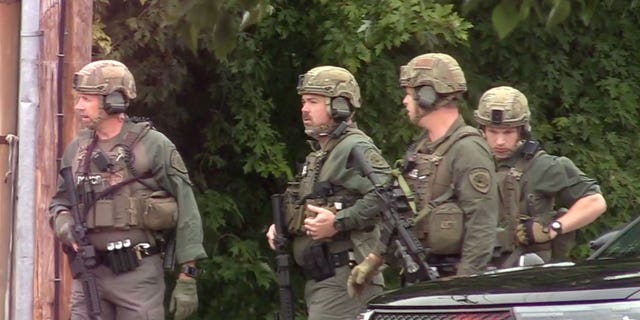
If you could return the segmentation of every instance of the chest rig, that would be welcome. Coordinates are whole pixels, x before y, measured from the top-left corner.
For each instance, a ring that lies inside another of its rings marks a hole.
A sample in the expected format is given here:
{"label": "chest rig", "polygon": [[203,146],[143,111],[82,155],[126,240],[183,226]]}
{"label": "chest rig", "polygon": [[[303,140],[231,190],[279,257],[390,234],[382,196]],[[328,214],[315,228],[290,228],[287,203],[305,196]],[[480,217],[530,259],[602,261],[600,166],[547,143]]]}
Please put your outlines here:
{"label": "chest rig", "polygon": [[[539,143],[534,141],[527,140],[521,148],[520,155],[512,166],[502,166],[498,168],[497,175],[499,182],[499,191],[501,199],[500,204],[501,205],[499,223],[500,230],[498,234],[498,246],[500,246],[502,251],[511,252],[516,247],[515,235],[516,229],[521,220],[532,218],[543,218],[546,214],[551,212],[554,204],[553,200],[544,205],[540,203],[540,195],[533,193],[528,193],[526,189],[528,184],[525,173],[529,168],[535,158],[545,153],[539,149]],[[532,245],[529,251],[535,251],[541,249],[547,249],[548,245]],[[541,205],[546,208],[540,208]],[[536,248],[541,246],[545,248]]]}
{"label": "chest rig", "polygon": [[311,204],[319,206],[327,207],[333,210],[338,211],[353,205],[357,199],[357,195],[344,188],[334,185],[329,181],[319,181],[323,167],[327,158],[339,143],[353,135],[365,135],[359,129],[353,128],[347,128],[343,134],[337,138],[331,140],[323,147],[311,153],[306,157],[304,165],[296,177],[296,181],[289,183],[287,189],[284,194],[284,203],[285,217],[289,233],[293,235],[306,235],[303,226],[304,219],[311,214],[305,210],[306,204]]}
{"label": "chest rig", "polygon": [[409,148],[402,167],[402,176],[397,178],[398,183],[403,190],[409,188],[412,193],[404,192],[409,200],[415,199],[415,205],[410,201],[409,205],[413,210],[413,216],[410,220],[415,234],[425,247],[429,248],[433,254],[447,255],[459,254],[463,235],[463,212],[455,202],[451,200],[454,195],[453,186],[454,182],[448,162],[444,160],[452,146],[462,139],[471,136],[481,136],[476,128],[465,126],[456,131],[441,143],[431,152],[423,152],[424,139],[414,147]]}
{"label": "chest rig", "polygon": [[[144,211],[142,198],[146,197],[150,192],[142,180],[150,177],[152,172],[138,173],[134,165],[134,160],[133,150],[137,144],[152,127],[148,122],[134,123],[126,122],[123,128],[124,134],[112,142],[100,145],[94,132],[85,132],[80,136],[78,151],[75,164],[78,193],[82,211],[85,215],[87,226],[90,230],[114,229],[119,230],[127,230],[133,228],[142,228],[142,217],[138,215]],[[137,182],[142,186],[133,192],[132,185]]]}
{"label": "chest rig", "polygon": [[[455,143],[464,138],[470,136],[480,136],[480,133],[475,129],[471,127],[464,127],[454,133],[447,139],[437,146],[433,152],[429,153],[423,153],[421,149],[425,141],[424,139],[415,148],[410,148],[405,159],[402,172],[406,183],[413,193],[415,201],[415,207],[418,211],[427,206],[432,200],[448,195],[447,199],[452,196],[452,182],[451,170],[446,162],[442,161],[450,149]],[[416,218],[417,222],[424,217]]]}

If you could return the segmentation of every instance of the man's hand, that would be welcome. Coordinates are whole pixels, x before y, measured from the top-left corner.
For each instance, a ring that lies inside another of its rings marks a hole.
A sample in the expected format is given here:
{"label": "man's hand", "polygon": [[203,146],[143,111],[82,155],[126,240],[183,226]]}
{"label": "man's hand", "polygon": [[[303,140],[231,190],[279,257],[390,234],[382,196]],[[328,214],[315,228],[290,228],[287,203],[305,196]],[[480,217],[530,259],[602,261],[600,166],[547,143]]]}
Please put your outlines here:
{"label": "man's hand", "polygon": [[369,254],[360,264],[353,268],[347,282],[347,289],[349,296],[355,299],[359,299],[364,287],[377,272],[378,272],[378,268],[382,265],[382,259],[378,256],[373,254]]}
{"label": "man's hand", "polygon": [[60,241],[66,245],[77,247],[75,246],[75,240],[73,236],[74,219],[68,211],[60,211],[56,216],[54,222],[54,231],[56,236]]}
{"label": "man's hand", "polygon": [[309,218],[304,219],[304,226],[307,231],[307,235],[311,237],[315,240],[326,238],[330,238],[338,232],[334,226],[335,217],[335,213],[329,209],[308,204],[306,209],[314,213],[315,213],[315,217]]}
{"label": "man's hand", "polygon": [[174,319],[181,320],[186,318],[197,310],[198,306],[198,298],[197,293],[196,280],[191,278],[180,278],[176,280],[176,285],[172,293],[170,301],[169,312],[174,313]]}
{"label": "man's hand", "polygon": [[[551,241],[555,237],[555,232],[548,227],[544,226],[540,223],[529,218],[530,219],[525,219],[520,221],[522,222],[517,226],[516,236],[519,242],[523,245],[530,245],[540,243],[545,243]],[[551,232],[554,233],[552,236]]]}

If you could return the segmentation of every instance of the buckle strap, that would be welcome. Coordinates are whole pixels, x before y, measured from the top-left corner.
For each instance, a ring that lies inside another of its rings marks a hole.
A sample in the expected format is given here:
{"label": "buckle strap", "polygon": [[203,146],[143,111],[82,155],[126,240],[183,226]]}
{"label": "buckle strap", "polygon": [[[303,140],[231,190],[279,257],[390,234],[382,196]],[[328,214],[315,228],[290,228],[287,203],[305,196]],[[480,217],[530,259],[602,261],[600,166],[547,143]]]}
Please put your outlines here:
{"label": "buckle strap", "polygon": [[350,261],[349,250],[347,250],[340,252],[331,254],[333,265],[336,268],[351,264],[350,263]]}

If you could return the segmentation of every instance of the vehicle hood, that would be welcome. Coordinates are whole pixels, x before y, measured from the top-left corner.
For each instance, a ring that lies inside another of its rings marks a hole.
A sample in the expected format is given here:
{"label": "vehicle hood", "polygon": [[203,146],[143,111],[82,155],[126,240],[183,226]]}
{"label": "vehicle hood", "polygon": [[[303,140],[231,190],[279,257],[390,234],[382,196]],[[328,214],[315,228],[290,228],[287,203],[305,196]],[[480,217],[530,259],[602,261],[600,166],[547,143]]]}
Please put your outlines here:
{"label": "vehicle hood", "polygon": [[595,260],[578,263],[568,263],[550,264],[532,267],[505,269],[479,275],[445,278],[424,282],[407,287],[382,293],[369,302],[369,306],[411,306],[458,307],[462,305],[486,306],[491,305],[525,305],[545,302],[596,301],[611,301],[631,299],[640,299],[640,259],[625,260],[617,259],[599,261]]}

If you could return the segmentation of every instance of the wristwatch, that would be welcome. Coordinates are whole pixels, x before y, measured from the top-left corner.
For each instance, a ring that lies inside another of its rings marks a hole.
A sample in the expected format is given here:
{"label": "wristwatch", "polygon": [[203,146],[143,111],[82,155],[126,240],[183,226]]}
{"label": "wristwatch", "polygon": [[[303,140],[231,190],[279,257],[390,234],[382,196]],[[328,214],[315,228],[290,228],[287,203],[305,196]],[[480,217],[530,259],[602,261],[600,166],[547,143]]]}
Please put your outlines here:
{"label": "wristwatch", "polygon": [[562,234],[562,223],[556,220],[553,220],[549,226],[552,230],[553,230],[558,234]]}
{"label": "wristwatch", "polygon": [[198,275],[198,270],[195,266],[187,265],[183,265],[181,269],[181,273],[183,273],[188,276],[192,278],[196,278]]}

